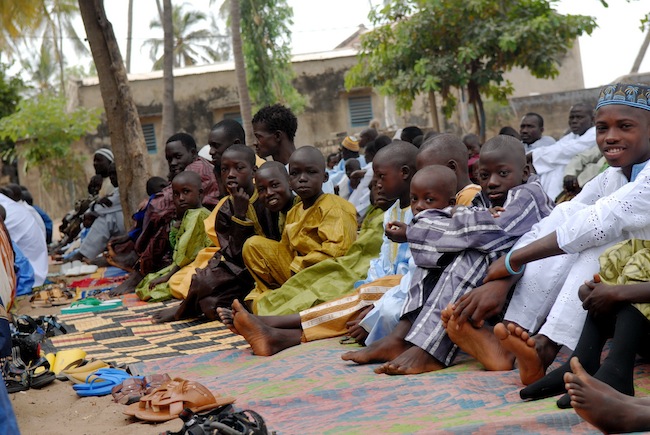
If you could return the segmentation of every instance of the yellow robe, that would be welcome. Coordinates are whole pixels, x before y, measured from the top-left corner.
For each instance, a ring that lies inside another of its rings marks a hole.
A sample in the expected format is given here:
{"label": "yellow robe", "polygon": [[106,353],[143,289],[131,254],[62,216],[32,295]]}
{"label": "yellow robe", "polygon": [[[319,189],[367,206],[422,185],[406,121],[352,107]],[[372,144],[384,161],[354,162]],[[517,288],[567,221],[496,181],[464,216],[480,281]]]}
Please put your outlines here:
{"label": "yellow robe", "polygon": [[243,254],[244,261],[256,283],[255,289],[245,299],[253,302],[253,309],[255,313],[255,300],[263,293],[279,287],[294,274],[325,259],[344,255],[355,240],[357,235],[356,209],[347,201],[333,194],[322,194],[311,207],[304,209],[301,203],[293,207],[288,213],[281,241],[277,242],[258,236],[250,237],[244,245]]}

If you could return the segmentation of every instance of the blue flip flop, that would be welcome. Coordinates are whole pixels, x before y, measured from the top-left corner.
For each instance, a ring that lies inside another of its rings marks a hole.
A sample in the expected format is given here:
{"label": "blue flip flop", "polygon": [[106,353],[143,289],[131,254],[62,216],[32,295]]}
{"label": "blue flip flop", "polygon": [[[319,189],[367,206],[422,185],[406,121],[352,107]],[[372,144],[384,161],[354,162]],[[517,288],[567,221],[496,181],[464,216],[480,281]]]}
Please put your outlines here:
{"label": "blue flip flop", "polygon": [[73,388],[80,397],[101,396],[110,394],[113,387],[122,383],[126,379],[132,377],[126,371],[117,369],[105,368],[107,369],[100,369],[88,376],[85,383],[73,385]]}

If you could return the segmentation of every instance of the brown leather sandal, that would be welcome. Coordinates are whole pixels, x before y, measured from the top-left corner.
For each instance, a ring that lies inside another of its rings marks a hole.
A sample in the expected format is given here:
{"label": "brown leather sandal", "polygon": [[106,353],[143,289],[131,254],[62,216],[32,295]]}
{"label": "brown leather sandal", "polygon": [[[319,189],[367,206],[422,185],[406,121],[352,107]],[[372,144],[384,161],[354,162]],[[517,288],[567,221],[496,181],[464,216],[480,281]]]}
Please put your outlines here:
{"label": "brown leather sandal", "polygon": [[137,405],[133,404],[129,408],[138,406],[135,412],[135,417],[144,421],[157,422],[167,421],[178,417],[184,408],[188,408],[194,412],[201,412],[217,408],[224,405],[234,403],[235,398],[229,397],[215,396],[204,386],[196,382],[185,380],[180,378],[176,378],[164,386],[156,390],[150,395],[142,397]]}
{"label": "brown leather sandal", "polygon": [[121,384],[112,387],[111,393],[115,402],[127,405],[138,402],[143,395],[145,395],[145,384],[144,379],[133,377],[125,379]]}

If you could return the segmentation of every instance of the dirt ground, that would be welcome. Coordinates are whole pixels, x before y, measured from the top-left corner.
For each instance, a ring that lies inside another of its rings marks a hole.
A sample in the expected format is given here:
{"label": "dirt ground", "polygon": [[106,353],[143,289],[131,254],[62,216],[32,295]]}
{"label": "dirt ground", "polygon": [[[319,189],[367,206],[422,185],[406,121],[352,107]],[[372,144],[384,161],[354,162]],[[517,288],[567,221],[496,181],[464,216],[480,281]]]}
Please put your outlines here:
{"label": "dirt ground", "polygon": [[[54,435],[111,434],[115,433],[126,434],[158,434],[167,430],[176,431],[181,429],[183,422],[179,419],[157,425],[139,422],[133,417],[126,416],[122,412],[124,405],[112,402],[112,396],[81,398],[76,395],[70,382],[56,381],[41,390],[33,389],[9,395],[22,434],[50,434]],[[17,303],[17,315],[24,314],[35,316],[60,313],[60,307],[34,309],[30,306],[28,298],[18,298]]]}

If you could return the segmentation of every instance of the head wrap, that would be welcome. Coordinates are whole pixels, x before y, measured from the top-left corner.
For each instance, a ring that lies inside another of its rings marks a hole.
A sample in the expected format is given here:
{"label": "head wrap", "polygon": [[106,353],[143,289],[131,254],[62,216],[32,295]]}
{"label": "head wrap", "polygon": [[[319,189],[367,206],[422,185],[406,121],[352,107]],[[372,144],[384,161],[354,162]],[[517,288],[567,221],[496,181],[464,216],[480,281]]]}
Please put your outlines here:
{"label": "head wrap", "polygon": [[346,136],[341,144],[342,146],[350,151],[357,152],[359,152],[360,149],[358,140],[353,136]]}
{"label": "head wrap", "polygon": [[601,90],[596,108],[597,109],[603,106],[612,104],[625,105],[650,111],[650,87],[642,84],[632,84],[619,83],[612,85],[607,85]]}
{"label": "head wrap", "polygon": [[95,151],[94,155],[101,155],[108,159],[112,164],[114,161],[114,156],[111,150],[110,150],[106,148],[101,148],[96,151]]}

